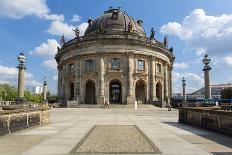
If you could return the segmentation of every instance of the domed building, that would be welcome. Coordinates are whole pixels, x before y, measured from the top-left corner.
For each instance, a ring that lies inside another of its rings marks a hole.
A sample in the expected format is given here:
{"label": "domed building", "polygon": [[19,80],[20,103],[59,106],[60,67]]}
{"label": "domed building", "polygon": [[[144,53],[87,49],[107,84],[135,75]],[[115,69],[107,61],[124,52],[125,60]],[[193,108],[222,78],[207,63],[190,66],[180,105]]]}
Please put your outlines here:
{"label": "domed building", "polygon": [[172,74],[173,62],[175,58],[172,52],[172,48],[168,49],[167,44],[167,39],[162,43],[154,38],[154,30],[151,31],[151,35],[147,37],[142,26],[143,22],[142,20],[135,20],[125,12],[120,9],[114,9],[110,8],[107,12],[106,10],[103,15],[94,20],[90,19],[88,21],[88,27],[85,32],[84,36],[80,37],[77,29],[76,32],[77,37],[63,44],[64,45],[59,49],[55,57],[58,65],[58,95],[61,102],[69,102],[81,104],[95,104],[102,105],[106,102],[113,104],[134,104],[137,100],[146,103],[156,104],[163,107],[169,103],[172,95]]}

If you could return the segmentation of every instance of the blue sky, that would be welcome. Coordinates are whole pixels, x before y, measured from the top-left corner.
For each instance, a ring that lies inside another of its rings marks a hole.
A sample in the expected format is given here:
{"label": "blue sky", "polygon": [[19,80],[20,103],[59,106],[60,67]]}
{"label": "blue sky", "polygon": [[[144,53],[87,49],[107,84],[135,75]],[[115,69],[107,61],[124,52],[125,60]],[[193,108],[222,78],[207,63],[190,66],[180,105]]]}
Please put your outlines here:
{"label": "blue sky", "polygon": [[59,41],[60,35],[64,33],[67,40],[75,36],[72,30],[72,26],[78,26],[82,35],[87,25],[87,21],[89,17],[94,19],[99,16],[110,7],[120,7],[135,19],[142,19],[145,32],[149,37],[151,26],[156,30],[156,39],[162,40],[166,34],[169,39],[169,46],[173,46],[176,59],[173,72],[173,78],[174,92],[181,92],[181,78],[185,75],[187,82],[187,91],[191,92],[200,88],[203,86],[202,56],[206,53],[212,58],[211,66],[212,84],[227,83],[232,82],[232,48],[231,44],[232,36],[232,0],[194,0],[189,1],[183,0],[71,0],[67,1],[63,0],[0,0],[0,83],[8,83],[16,85],[17,79],[17,71],[16,67],[18,63],[16,59],[20,52],[23,50],[27,58],[26,64],[27,68],[26,81],[26,85],[40,85],[44,76],[48,77],[49,90],[54,93],[56,92],[57,78],[57,72],[54,57]]}

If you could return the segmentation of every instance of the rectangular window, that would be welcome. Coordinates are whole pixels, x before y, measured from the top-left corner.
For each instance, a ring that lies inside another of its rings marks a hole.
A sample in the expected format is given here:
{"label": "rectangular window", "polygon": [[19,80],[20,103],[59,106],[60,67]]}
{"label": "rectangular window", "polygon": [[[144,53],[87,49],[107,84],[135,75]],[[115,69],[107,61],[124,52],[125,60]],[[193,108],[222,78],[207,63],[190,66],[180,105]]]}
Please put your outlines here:
{"label": "rectangular window", "polygon": [[144,70],[145,70],[145,61],[143,60],[137,60],[137,69],[141,71]]}
{"label": "rectangular window", "polygon": [[85,67],[87,71],[93,71],[94,69],[94,60],[86,60],[85,63]]}
{"label": "rectangular window", "polygon": [[157,72],[160,73],[161,73],[161,64],[157,64]]}
{"label": "rectangular window", "polygon": [[111,59],[111,69],[120,69],[120,59],[118,58],[115,58]]}
{"label": "rectangular window", "polygon": [[69,71],[70,73],[74,72],[74,66],[72,62],[70,65],[69,63]]}

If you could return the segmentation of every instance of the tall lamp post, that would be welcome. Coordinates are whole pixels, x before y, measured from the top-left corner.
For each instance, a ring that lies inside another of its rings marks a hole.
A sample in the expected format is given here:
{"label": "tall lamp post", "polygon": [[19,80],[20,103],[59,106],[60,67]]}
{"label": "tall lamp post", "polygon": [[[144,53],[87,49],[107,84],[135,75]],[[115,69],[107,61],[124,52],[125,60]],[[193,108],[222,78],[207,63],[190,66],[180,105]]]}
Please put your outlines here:
{"label": "tall lamp post", "polygon": [[211,90],[210,79],[210,75],[209,70],[210,72],[211,68],[209,65],[211,59],[209,58],[207,54],[206,53],[202,62],[205,64],[203,65],[205,65],[203,69],[204,73],[204,77],[205,89],[205,99],[211,99]]}
{"label": "tall lamp post", "polygon": [[16,99],[16,103],[19,104],[25,103],[24,94],[24,72],[26,68],[24,62],[25,64],[26,57],[25,57],[23,52],[21,52],[17,59],[18,59],[19,63],[17,67],[18,69],[18,95]]}
{"label": "tall lamp post", "polygon": [[185,92],[186,81],[184,77],[182,79],[183,93],[183,103],[184,103],[188,102],[186,100],[186,90]]}
{"label": "tall lamp post", "polygon": [[43,102],[46,103],[47,103],[47,99],[46,94],[47,96],[46,92],[47,94],[47,77],[44,77],[43,82]]}

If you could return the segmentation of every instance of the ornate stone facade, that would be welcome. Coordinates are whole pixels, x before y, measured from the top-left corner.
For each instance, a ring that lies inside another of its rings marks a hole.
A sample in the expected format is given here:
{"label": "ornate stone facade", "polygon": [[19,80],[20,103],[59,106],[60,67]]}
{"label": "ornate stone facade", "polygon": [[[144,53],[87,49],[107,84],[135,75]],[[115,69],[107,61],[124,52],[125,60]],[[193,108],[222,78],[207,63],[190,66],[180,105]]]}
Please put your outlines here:
{"label": "ornate stone facade", "polygon": [[134,104],[135,99],[147,103],[157,103],[163,107],[170,102],[170,99],[172,95],[172,69],[174,58],[172,51],[167,48],[164,44],[154,39],[152,40],[146,36],[142,27],[142,21],[140,20],[136,22],[133,18],[129,16],[124,12],[118,9],[110,9],[102,16],[94,20],[89,19],[89,25],[83,37],[77,37],[64,44],[58,51],[56,58],[58,66],[58,95],[61,102],[72,100],[78,101],[78,103],[93,104],[103,104],[104,102],[124,104]]}

